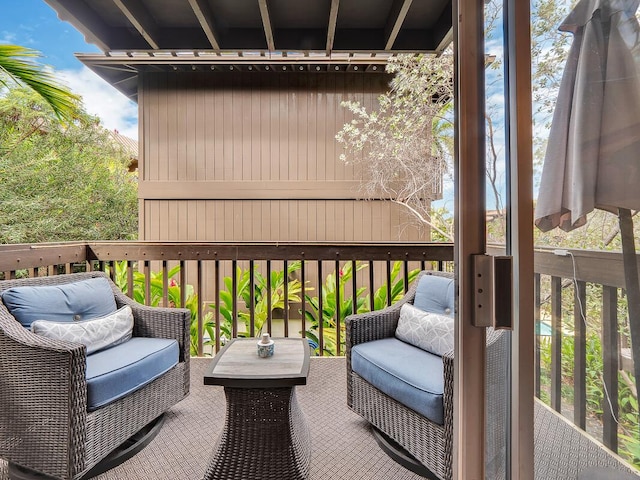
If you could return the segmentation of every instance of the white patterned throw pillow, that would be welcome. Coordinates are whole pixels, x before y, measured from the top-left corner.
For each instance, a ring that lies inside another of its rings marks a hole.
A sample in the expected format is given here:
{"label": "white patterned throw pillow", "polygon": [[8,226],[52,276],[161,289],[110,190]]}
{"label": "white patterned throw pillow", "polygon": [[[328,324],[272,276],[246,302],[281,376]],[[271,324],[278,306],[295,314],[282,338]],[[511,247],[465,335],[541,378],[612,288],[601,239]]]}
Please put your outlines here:
{"label": "white patterned throw pillow", "polygon": [[421,349],[440,356],[454,348],[454,319],[451,317],[423,311],[410,304],[404,304],[401,308],[399,319],[395,334],[396,338],[413,345]]}
{"label": "white patterned throw pillow", "polygon": [[109,315],[89,320],[74,322],[58,322],[43,320],[37,320],[31,323],[31,332],[50,338],[86,344],[88,354],[125,342],[131,338],[134,322],[132,311],[128,305]]}

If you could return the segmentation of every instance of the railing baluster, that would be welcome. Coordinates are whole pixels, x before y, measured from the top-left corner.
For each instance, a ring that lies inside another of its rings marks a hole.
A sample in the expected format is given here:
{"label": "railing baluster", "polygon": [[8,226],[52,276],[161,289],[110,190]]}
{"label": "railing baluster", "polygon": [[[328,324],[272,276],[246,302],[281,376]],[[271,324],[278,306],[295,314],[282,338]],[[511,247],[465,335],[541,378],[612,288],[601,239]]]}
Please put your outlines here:
{"label": "railing baluster", "polygon": [[602,339],[603,365],[603,383],[605,395],[603,409],[603,444],[614,452],[618,452],[618,428],[617,419],[619,415],[618,390],[618,373],[619,351],[617,306],[617,288],[603,285],[602,315],[603,331]]}
{"label": "railing baluster", "polygon": [[[186,263],[183,259],[179,262],[180,268],[179,278],[180,286],[179,284],[180,292],[180,307],[185,309],[186,303],[186,288],[187,284]],[[202,300],[199,296],[198,299],[200,301]]]}
{"label": "railing baluster", "polygon": [[301,261],[300,275],[301,277],[301,326],[302,334],[303,338],[306,338],[306,293],[305,266],[305,262],[303,258]]}
{"label": "railing baluster", "polygon": [[197,312],[197,327],[198,331],[197,340],[197,346],[198,356],[203,356],[203,311],[202,307],[203,283],[203,268],[202,261],[198,260],[197,263],[197,283],[196,290],[198,299]]}
{"label": "railing baluster", "polygon": [[409,265],[407,260],[403,260],[404,278],[404,284],[403,286],[405,294],[408,291],[409,287]]}
{"label": "railing baluster", "polygon": [[375,292],[374,279],[374,265],[373,261],[369,261],[369,286],[370,296],[369,294],[370,300],[370,310],[374,312],[375,306],[375,301],[374,296]]}
{"label": "railing baluster", "polygon": [[270,334],[274,333],[273,332],[272,327],[272,295],[271,272],[271,260],[266,260],[266,285],[267,293],[266,291],[267,299],[267,329]]}
{"label": "railing baluster", "polygon": [[542,327],[540,311],[541,297],[541,275],[538,273],[534,273],[534,302],[535,307],[534,314],[534,325],[536,326],[537,330],[535,337],[536,338],[535,353],[535,396],[540,399],[541,393],[541,383],[540,379],[541,375],[541,361],[540,356]]}
{"label": "railing baluster", "polygon": [[162,264],[162,307],[169,307],[168,298],[168,268],[167,261],[163,259]]}
{"label": "railing baluster", "polygon": [[255,299],[255,279],[254,264],[254,260],[250,260],[249,263],[249,322],[249,337],[255,337],[255,308],[256,304]]}
{"label": "railing baluster", "polygon": [[233,259],[232,264],[232,290],[231,294],[232,298],[232,337],[235,338],[238,336],[238,330],[237,317],[238,313],[237,298],[238,294],[237,277],[237,261]]}
{"label": "railing baluster", "polygon": [[323,319],[324,321],[323,312],[323,302],[322,287],[323,283],[322,266],[322,262],[320,259],[317,263],[318,283],[318,311],[317,318],[318,324],[319,346],[320,356],[324,355],[324,330]]}
{"label": "railing baluster", "polygon": [[284,318],[284,333],[285,337],[289,337],[289,305],[288,298],[289,294],[288,275],[288,261],[284,260],[283,268],[284,270],[284,284],[283,286],[284,304],[283,314]]}
{"label": "railing baluster", "polygon": [[552,323],[551,381],[551,405],[557,412],[561,412],[561,396],[562,374],[562,366],[561,362],[562,358],[561,352],[562,348],[562,278],[553,276],[551,280]]}
{"label": "railing baluster", "polygon": [[[215,320],[215,348],[216,354],[220,349],[221,345],[220,334],[221,336],[220,321],[220,261],[215,259],[214,266],[214,291],[215,313],[214,312]],[[202,301],[199,297],[200,303]]]}
{"label": "railing baluster", "polygon": [[352,314],[356,314],[358,306],[357,297],[358,288],[357,287],[357,262],[354,260],[351,261],[352,271],[352,296],[353,300],[352,305]]}
{"label": "railing baluster", "polygon": [[151,305],[151,276],[150,261],[146,260],[143,262],[144,284],[144,294],[145,292],[144,299],[145,305]]}
{"label": "railing baluster", "polygon": [[341,356],[340,338],[341,340],[340,334],[341,318],[340,320],[341,310],[340,286],[341,284],[341,272],[339,260],[335,260],[335,281],[336,285],[335,298],[335,317],[336,339],[336,355]]}
{"label": "railing baluster", "polygon": [[[116,283],[116,277],[115,262],[113,261],[108,261],[106,262],[105,263],[105,271],[108,271],[108,275],[111,280],[115,283]],[[68,274],[67,264],[63,264],[62,267],[64,273],[62,274]]]}
{"label": "railing baluster", "polygon": [[128,260],[126,264],[127,266],[127,295],[131,298],[133,298],[134,294],[133,270],[133,265],[134,261]]}
{"label": "railing baluster", "polygon": [[586,322],[586,283],[581,281],[576,281],[574,291],[574,398],[574,423],[582,429],[586,429]]}
{"label": "railing baluster", "polygon": [[392,302],[392,294],[391,289],[392,291],[391,276],[391,261],[387,259],[386,264],[386,273],[387,295],[387,306],[390,306]]}

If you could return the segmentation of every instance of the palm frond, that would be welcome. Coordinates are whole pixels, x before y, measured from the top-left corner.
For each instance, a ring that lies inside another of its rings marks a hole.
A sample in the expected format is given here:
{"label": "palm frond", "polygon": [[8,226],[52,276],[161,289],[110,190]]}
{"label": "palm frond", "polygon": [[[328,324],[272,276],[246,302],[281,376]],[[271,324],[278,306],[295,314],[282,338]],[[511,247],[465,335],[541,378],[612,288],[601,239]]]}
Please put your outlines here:
{"label": "palm frond", "polygon": [[0,44],[0,84],[8,87],[8,83],[3,77],[2,72],[7,77],[17,83],[27,85],[42,97],[52,108],[58,119],[72,120],[75,116],[80,98],[58,82],[52,74],[44,69],[35,59],[41,56],[38,51],[16,45]]}

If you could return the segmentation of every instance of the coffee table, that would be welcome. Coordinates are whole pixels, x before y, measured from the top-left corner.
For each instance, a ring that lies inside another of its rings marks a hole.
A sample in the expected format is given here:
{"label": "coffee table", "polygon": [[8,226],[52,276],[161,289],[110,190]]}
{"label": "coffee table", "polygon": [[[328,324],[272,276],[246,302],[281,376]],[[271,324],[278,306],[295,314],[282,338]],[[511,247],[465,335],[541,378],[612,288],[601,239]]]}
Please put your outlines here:
{"label": "coffee table", "polygon": [[204,385],[223,385],[226,398],[226,416],[224,426],[204,476],[204,480],[251,480],[255,479],[300,480],[308,478],[311,453],[309,428],[295,396],[295,385],[306,385],[309,368],[309,347],[306,339],[281,338],[275,339],[275,352],[272,357],[260,358],[257,354],[257,339],[233,339],[214,358],[204,377]]}

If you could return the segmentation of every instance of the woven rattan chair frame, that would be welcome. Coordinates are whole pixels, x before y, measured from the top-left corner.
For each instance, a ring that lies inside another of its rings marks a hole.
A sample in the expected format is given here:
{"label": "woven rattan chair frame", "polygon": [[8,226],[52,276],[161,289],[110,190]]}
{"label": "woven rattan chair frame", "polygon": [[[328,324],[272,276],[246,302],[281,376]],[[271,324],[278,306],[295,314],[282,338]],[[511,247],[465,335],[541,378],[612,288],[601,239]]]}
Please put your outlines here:
{"label": "woven rattan chair frame", "polygon": [[[452,475],[453,417],[453,384],[454,358],[453,350],[443,355],[444,373],[444,390],[443,394],[444,420],[443,426],[435,423],[387,395],[356,374],[351,367],[351,348],[357,344],[394,336],[402,305],[406,303],[413,303],[419,279],[424,275],[434,275],[454,278],[451,273],[426,271],[421,273],[400,301],[385,309],[346,317],[347,403],[350,408],[397,443],[441,480],[450,480]],[[500,332],[489,329],[487,333],[487,380],[491,397],[504,401],[507,383],[506,373],[507,337]],[[506,415],[498,415],[499,406],[492,400],[490,408],[487,437],[487,458],[496,458],[504,447]]]}
{"label": "woven rattan chair frame", "polygon": [[[134,316],[134,336],[177,339],[180,351],[179,363],[167,373],[129,395],[95,411],[87,412],[86,375],[86,349],[84,345],[65,341],[54,340],[33,334],[19,324],[0,301],[0,414],[0,457],[14,464],[60,479],[76,479],[80,477],[135,433],[187,395],[189,391],[190,313],[187,309],[154,308],[138,304],[125,295],[110,280],[117,306],[131,305]],[[17,286],[58,285],[106,275],[100,271],[74,274],[0,281],[0,291]]]}

